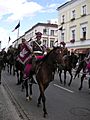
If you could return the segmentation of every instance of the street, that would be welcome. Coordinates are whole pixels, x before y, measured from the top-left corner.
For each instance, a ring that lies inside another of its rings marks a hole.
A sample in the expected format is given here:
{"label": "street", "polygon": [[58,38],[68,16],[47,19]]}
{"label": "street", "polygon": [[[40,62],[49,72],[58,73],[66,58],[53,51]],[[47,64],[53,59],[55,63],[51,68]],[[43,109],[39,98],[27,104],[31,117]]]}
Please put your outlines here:
{"label": "street", "polygon": [[[9,74],[7,71],[3,71],[2,74],[2,83],[5,89],[9,95],[11,99],[11,100],[18,110],[21,118],[24,119],[23,115],[29,119],[27,120],[45,120],[43,119],[50,120],[90,120],[90,95],[88,89],[88,82],[86,79],[84,82],[83,88],[80,92],[78,89],[80,85],[80,78],[76,78],[75,81],[74,79],[70,87],[67,85],[65,86],[59,82],[59,77],[57,73],[56,73],[54,81],[51,82],[48,88],[47,88],[45,93],[46,97],[46,106],[48,114],[46,118],[43,118],[43,115],[42,104],[38,109],[37,104],[37,100],[39,96],[39,91],[38,86],[37,84],[33,85],[33,93],[32,100],[30,101],[26,101],[25,95],[25,91],[23,92],[21,91],[21,87],[20,85],[16,85],[16,76],[10,75]],[[67,75],[67,84],[69,80],[69,75]],[[63,74],[62,77],[63,79]]]}

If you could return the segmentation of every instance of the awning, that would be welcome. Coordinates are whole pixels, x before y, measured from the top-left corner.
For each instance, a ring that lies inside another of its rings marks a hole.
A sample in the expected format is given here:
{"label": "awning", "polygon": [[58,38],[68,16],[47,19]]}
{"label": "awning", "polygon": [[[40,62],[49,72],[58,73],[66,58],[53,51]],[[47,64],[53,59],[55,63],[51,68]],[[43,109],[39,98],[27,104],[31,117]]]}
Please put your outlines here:
{"label": "awning", "polygon": [[78,48],[80,49],[75,49],[75,53],[80,53],[85,54],[89,52],[90,50],[90,48]]}

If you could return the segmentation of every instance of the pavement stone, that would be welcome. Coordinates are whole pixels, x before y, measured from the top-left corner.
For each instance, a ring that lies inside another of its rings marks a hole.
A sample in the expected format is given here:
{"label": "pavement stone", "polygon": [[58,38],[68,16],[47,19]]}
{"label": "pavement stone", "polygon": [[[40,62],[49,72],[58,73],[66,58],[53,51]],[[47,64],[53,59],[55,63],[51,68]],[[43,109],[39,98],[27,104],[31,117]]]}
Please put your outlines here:
{"label": "pavement stone", "polygon": [[3,86],[3,84],[1,84],[0,87],[0,120],[22,120],[19,116],[19,115],[16,110],[15,107],[10,100],[9,96],[8,95]]}

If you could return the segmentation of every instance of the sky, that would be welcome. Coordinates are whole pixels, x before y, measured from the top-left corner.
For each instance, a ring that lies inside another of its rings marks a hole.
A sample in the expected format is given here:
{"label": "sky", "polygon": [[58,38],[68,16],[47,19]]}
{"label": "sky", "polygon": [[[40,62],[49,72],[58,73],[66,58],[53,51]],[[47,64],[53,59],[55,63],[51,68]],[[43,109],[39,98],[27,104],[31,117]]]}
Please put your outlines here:
{"label": "sky", "polygon": [[[12,42],[16,40],[17,39],[17,35],[18,31],[16,29],[13,33],[12,30],[15,28],[19,21],[20,21],[19,36],[25,35],[23,34],[33,26],[39,22],[42,23],[47,23],[48,19],[49,21],[50,19],[51,23],[55,23],[55,21],[58,21],[58,11],[56,10],[59,6],[69,0],[0,0],[0,34],[1,48],[2,50],[5,46],[6,48],[12,44]],[[9,35],[11,39],[9,43],[8,44],[9,37]]]}

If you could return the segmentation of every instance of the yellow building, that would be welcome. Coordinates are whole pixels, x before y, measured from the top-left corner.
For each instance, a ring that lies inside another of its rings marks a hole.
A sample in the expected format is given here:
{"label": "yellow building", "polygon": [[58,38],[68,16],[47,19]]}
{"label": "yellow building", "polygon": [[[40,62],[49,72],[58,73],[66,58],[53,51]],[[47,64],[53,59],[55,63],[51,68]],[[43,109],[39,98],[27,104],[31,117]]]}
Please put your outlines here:
{"label": "yellow building", "polygon": [[71,49],[79,49],[84,48],[82,49],[86,48],[90,48],[90,0],[72,0],[70,1],[69,1],[63,4],[57,8],[58,14],[58,30],[59,28],[58,38],[59,42],[63,41],[65,42],[67,47]]}

